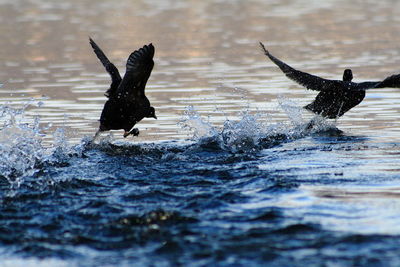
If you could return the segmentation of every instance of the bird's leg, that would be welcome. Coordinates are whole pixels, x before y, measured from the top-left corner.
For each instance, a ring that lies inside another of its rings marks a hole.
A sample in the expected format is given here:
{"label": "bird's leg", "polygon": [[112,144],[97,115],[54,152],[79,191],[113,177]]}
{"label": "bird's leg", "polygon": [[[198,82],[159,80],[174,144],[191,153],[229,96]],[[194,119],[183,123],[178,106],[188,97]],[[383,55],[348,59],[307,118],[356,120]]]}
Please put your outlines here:
{"label": "bird's leg", "polygon": [[339,110],[335,119],[335,124],[337,124],[337,121],[339,117],[341,110],[344,104],[344,102],[342,102]]}
{"label": "bird's leg", "polygon": [[89,145],[93,144],[99,135],[102,131],[99,129],[95,134],[92,139],[87,142],[87,145]]}
{"label": "bird's leg", "polygon": [[94,142],[102,131],[100,129],[98,130],[97,131],[91,141],[92,142]]}
{"label": "bird's leg", "polygon": [[101,123],[100,124],[99,129],[98,129],[93,138],[91,142],[94,142],[96,139],[100,134],[102,132],[110,130],[111,129],[105,126]]}

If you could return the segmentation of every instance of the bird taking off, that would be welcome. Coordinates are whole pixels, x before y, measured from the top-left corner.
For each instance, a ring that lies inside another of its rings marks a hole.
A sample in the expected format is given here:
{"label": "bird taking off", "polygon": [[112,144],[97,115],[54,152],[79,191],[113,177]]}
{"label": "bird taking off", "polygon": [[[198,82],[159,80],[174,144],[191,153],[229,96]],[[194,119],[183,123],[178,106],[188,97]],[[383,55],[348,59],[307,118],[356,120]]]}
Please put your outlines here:
{"label": "bird taking off", "polygon": [[98,58],[112,78],[110,88],[106,91],[105,95],[108,99],[105,104],[100,119],[100,126],[95,136],[95,139],[99,133],[104,131],[124,129],[124,137],[131,135],[138,136],[140,131],[133,126],[144,118],[153,118],[157,119],[154,107],[150,106],[150,102],[145,95],[145,87],[154,65],[153,57],[155,52],[153,44],[146,45],[139,49],[131,53],[127,60],[126,67],[126,73],[122,79],[118,70],[113,63],[111,63],[99,46],[89,37],[90,44]]}
{"label": "bird taking off", "polygon": [[361,103],[365,96],[365,91],[369,89],[391,87],[396,88],[400,88],[400,74],[392,75],[381,81],[369,81],[358,83],[352,82],[353,76],[352,72],[349,68],[344,71],[342,80],[332,80],[326,79],[304,72],[295,69],[280,60],[269,53],[265,46],[260,42],[261,47],[265,55],[279,67],[288,78],[311,90],[320,91],[313,102],[305,106],[304,108],[323,117],[330,119],[334,119],[340,117],[352,108]]}

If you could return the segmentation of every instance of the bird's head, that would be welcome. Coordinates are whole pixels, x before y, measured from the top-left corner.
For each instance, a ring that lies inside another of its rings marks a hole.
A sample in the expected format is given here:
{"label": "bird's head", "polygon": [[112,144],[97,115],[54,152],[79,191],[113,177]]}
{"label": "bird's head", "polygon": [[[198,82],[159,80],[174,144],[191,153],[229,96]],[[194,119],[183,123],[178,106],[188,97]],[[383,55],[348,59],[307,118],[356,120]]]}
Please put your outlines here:
{"label": "bird's head", "polygon": [[345,71],[344,69],[343,77],[343,81],[348,81],[350,82],[353,78],[352,70],[350,69],[346,69]]}
{"label": "bird's head", "polygon": [[148,113],[146,117],[149,118],[153,118],[157,119],[157,116],[155,115],[155,111],[154,107],[150,107],[148,111]]}

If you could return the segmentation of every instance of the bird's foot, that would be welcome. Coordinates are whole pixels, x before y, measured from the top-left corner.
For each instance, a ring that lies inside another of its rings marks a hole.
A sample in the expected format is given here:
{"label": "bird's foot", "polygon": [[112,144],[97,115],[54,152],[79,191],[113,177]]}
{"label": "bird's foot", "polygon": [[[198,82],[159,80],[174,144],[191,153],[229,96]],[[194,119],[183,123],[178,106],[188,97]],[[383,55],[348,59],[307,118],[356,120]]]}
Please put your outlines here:
{"label": "bird's foot", "polygon": [[139,129],[137,128],[135,128],[131,130],[130,133],[131,134],[134,136],[138,136],[139,134]]}
{"label": "bird's foot", "polygon": [[125,131],[123,137],[124,135],[124,138],[128,137],[130,135],[137,136],[139,135],[139,131],[138,128],[135,128],[130,131]]}

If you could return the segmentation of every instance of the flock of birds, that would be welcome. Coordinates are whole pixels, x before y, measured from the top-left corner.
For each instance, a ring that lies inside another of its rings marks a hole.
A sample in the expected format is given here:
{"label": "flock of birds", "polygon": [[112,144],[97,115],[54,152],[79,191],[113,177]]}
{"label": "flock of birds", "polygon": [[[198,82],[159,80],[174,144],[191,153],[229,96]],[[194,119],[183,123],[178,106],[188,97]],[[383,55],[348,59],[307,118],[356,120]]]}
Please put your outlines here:
{"label": "flock of birds", "polygon": [[[112,81],[110,87],[105,94],[108,99],[105,104],[100,119],[100,125],[94,139],[102,132],[112,130],[124,130],[124,138],[130,135],[139,136],[139,130],[133,127],[144,118],[153,118],[157,119],[154,107],[151,106],[149,101],[145,94],[145,87],[154,65],[153,59],[155,51],[153,44],[146,45],[130,54],[127,61],[125,74],[122,79],[118,70],[113,63],[111,63],[99,46],[90,38],[90,43],[95,53],[111,77]],[[332,80],[326,79],[304,72],[295,69],[285,63],[274,56],[266,49],[264,45],[260,42],[261,47],[265,55],[280,68],[285,75],[290,79],[311,90],[320,91],[313,102],[305,106],[304,108],[316,114],[325,118],[332,119],[338,118],[357,105],[364,99],[366,90],[376,88],[383,88],[387,87],[400,88],[400,74],[392,75],[381,81],[369,81],[358,83],[352,82],[353,76],[350,68],[344,71],[342,80]],[[308,124],[307,128],[312,128],[314,124],[313,120]]]}

